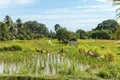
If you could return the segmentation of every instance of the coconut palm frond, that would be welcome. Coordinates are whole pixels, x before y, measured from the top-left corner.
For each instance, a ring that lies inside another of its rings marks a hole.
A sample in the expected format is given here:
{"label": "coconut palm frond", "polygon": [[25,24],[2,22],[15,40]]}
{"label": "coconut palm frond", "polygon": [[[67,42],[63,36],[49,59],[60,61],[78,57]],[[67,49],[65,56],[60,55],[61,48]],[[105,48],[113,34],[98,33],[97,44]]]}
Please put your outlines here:
{"label": "coconut palm frond", "polygon": [[120,2],[114,2],[113,5],[120,5]]}
{"label": "coconut palm frond", "polygon": [[119,11],[120,9],[120,7],[115,10]]}
{"label": "coconut palm frond", "polygon": [[120,1],[120,0],[111,0],[114,1]]}
{"label": "coconut palm frond", "polygon": [[120,19],[120,14],[119,12],[116,16],[116,19]]}
{"label": "coconut palm frond", "polygon": [[120,0],[111,0],[113,1],[113,5],[119,6],[116,10],[117,15],[116,16],[115,15],[116,19],[120,19]]}

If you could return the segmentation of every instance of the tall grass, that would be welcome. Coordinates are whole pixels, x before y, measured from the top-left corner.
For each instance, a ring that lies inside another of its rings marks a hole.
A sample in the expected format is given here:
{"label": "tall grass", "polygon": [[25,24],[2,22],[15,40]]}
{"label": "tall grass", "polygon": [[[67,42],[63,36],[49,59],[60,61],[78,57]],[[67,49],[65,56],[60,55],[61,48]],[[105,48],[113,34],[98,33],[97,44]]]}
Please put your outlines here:
{"label": "tall grass", "polygon": [[[116,44],[114,43],[115,41],[87,40],[78,40],[78,45],[76,46],[65,45],[61,44],[56,40],[51,40],[51,44],[47,39],[42,39],[40,40],[33,40],[25,41],[27,40],[22,41],[18,40],[12,41],[6,41],[3,43],[2,41],[0,44],[0,62],[4,61],[4,63],[8,63],[12,64],[13,63],[19,65],[19,66],[20,67],[16,66],[19,70],[18,73],[14,72],[14,70],[12,70],[12,73],[15,74],[34,75],[40,76],[41,75],[57,75],[66,77],[76,79],[77,76],[78,80],[80,78],[89,78],[93,77],[108,78],[119,78],[120,76],[118,70],[119,72],[119,65],[117,65],[117,67],[115,69],[113,68],[115,64],[120,64],[120,59],[119,52],[120,54],[119,48],[119,44]],[[10,73],[9,67],[5,67],[3,73],[8,74]],[[112,63],[112,67],[110,66]],[[43,50],[42,51],[42,52],[39,51]],[[38,51],[35,50],[37,49]]]}

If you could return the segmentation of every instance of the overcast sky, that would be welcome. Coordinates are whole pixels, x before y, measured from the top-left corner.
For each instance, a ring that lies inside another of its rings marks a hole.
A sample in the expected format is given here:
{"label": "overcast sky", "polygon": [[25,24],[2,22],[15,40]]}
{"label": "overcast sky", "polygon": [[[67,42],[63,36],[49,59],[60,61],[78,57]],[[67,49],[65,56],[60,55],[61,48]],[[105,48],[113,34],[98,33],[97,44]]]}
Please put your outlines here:
{"label": "overcast sky", "polygon": [[55,24],[59,24],[62,26],[67,28],[68,30],[75,31],[78,29],[82,29],[87,31],[92,29],[96,27],[98,23],[102,22],[104,20],[111,19],[115,19],[116,11],[116,6],[113,6],[112,3],[105,0],[0,0],[0,21],[4,21],[3,20],[5,16],[5,15],[9,15],[12,19],[14,22],[17,18],[21,18],[23,22],[30,20],[36,20],[39,22],[46,24],[46,26],[50,29],[48,30],[53,30]]}

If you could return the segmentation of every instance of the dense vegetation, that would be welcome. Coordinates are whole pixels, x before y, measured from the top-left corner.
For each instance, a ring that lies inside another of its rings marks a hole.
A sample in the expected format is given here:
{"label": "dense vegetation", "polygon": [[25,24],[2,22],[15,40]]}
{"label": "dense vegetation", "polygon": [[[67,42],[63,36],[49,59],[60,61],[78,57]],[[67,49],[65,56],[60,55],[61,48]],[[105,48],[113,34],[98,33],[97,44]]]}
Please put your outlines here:
{"label": "dense vegetation", "polygon": [[1,29],[0,34],[0,40],[2,41],[16,39],[24,40],[27,39],[25,40],[36,39],[41,38],[45,36],[47,36],[48,32],[48,30],[44,24],[39,23],[36,21],[30,21],[23,23],[22,23],[21,19],[17,19],[15,23],[13,23],[13,22],[9,16],[6,16],[4,20],[4,22],[0,22],[0,31]]}
{"label": "dense vegetation", "polygon": [[[55,30],[53,31],[48,29],[46,25],[42,23],[40,23],[36,21],[31,21],[23,22],[19,17],[14,23],[10,16],[5,16],[3,23],[1,20],[0,25],[0,80],[70,80],[80,80],[78,79],[85,80],[119,80],[120,78],[120,71],[119,73],[120,67],[120,41],[115,41],[117,40],[115,39],[120,40],[120,27],[119,23],[115,20],[111,19],[105,20],[102,22],[100,22],[97,26],[93,26],[96,27],[90,31],[85,31],[81,29],[76,30],[76,32],[73,32],[68,30],[64,27],[63,27],[59,24],[55,24],[55,26],[53,26]],[[69,40],[72,40],[70,39],[74,39],[78,42],[76,46],[71,46]],[[113,0],[116,6],[120,4],[119,0]],[[120,8],[117,9],[118,13],[117,17],[120,17],[120,13],[119,12]]]}
{"label": "dense vegetation", "polygon": [[4,66],[5,67],[1,67],[0,73],[3,73],[0,75],[0,79],[13,80],[20,80],[18,79],[27,80],[34,80],[45,79],[52,80],[54,79],[56,80],[63,79],[61,80],[70,79],[76,80],[81,79],[86,79],[90,80],[96,79],[94,80],[109,79],[119,79],[120,77],[119,71],[120,67],[120,53],[119,48],[120,50],[120,45],[118,42],[117,44],[115,40],[78,40],[78,45],[76,46],[64,45],[60,43],[56,40],[42,39],[38,40],[21,40],[5,41],[0,43],[0,66]]}
{"label": "dense vegetation", "polygon": [[[120,27],[119,23],[115,20],[111,19],[105,20],[102,22],[100,22],[97,26],[93,26],[96,27],[90,31],[85,31],[81,29],[76,30],[76,32],[73,32],[68,30],[64,27],[63,27],[59,24],[55,24],[55,26],[53,26],[55,30],[53,31],[48,29],[46,25],[42,23],[40,23],[36,21],[31,21],[23,22],[19,17],[14,23],[10,16],[5,16],[3,23],[1,20],[0,25],[0,80],[70,80],[80,80],[78,79],[87,80],[119,80],[120,78],[120,71],[119,73],[120,67],[120,41],[115,41],[117,40],[115,39],[120,40]],[[69,44],[71,39],[75,39],[77,41],[77,45],[76,46],[72,46]],[[116,6],[120,4],[119,0],[113,0]],[[119,12],[120,8],[117,9],[118,13],[117,17],[119,18],[120,17],[120,13]]]}
{"label": "dense vegetation", "polygon": [[57,24],[54,26],[55,30],[55,32],[51,31],[49,31],[45,24],[40,23],[36,21],[28,21],[23,23],[21,19],[19,18],[15,21],[17,22],[13,22],[11,18],[7,15],[8,16],[5,16],[4,22],[0,22],[0,40],[3,41],[16,39],[23,40],[32,40],[36,39],[45,38],[45,37],[48,38],[57,39],[61,42],[65,44],[67,44],[70,39],[72,38],[79,39],[77,38],[82,39],[120,39],[119,34],[120,36],[120,27],[117,21],[111,19],[103,21],[103,22],[98,24],[98,26],[94,29],[90,31],[86,31],[79,29],[75,32],[68,31],[67,29],[58,24]]}

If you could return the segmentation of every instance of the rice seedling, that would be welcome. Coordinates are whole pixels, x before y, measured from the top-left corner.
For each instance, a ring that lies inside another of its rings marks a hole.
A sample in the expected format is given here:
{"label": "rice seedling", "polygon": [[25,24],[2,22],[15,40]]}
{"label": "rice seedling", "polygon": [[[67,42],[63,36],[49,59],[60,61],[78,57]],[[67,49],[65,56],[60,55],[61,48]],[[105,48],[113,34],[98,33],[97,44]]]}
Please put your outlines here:
{"label": "rice seedling", "polygon": [[[44,39],[40,39],[42,40],[33,40],[25,41],[27,40],[22,41],[18,40],[1,42],[0,45],[0,63],[4,62],[4,64],[9,64],[10,66],[7,65],[4,66],[6,67],[2,70],[3,72],[2,73],[7,75],[12,74],[17,75],[15,74],[33,75],[37,76],[44,75],[50,75],[54,76],[57,75],[75,79],[83,78],[87,77],[86,78],[90,77],[93,78],[98,77],[107,79],[110,78],[115,78],[116,76],[117,80],[120,76],[118,70],[119,72],[119,65],[115,66],[113,65],[117,64],[120,64],[119,48],[119,44],[114,44],[114,41],[89,40],[78,40],[78,45],[76,46],[64,45],[59,43],[55,40],[51,40],[51,43],[53,44],[49,44],[48,40]],[[41,51],[42,49],[42,53],[38,52],[37,50]],[[10,68],[12,65],[13,63],[14,65],[14,66]],[[112,67],[109,66],[112,64]],[[113,67],[116,67],[114,70]],[[10,48],[14,48],[14,50],[12,49]],[[22,50],[19,49],[23,48],[22,49]],[[0,65],[4,65],[2,64],[0,64]],[[15,65],[15,69],[14,67]]]}

